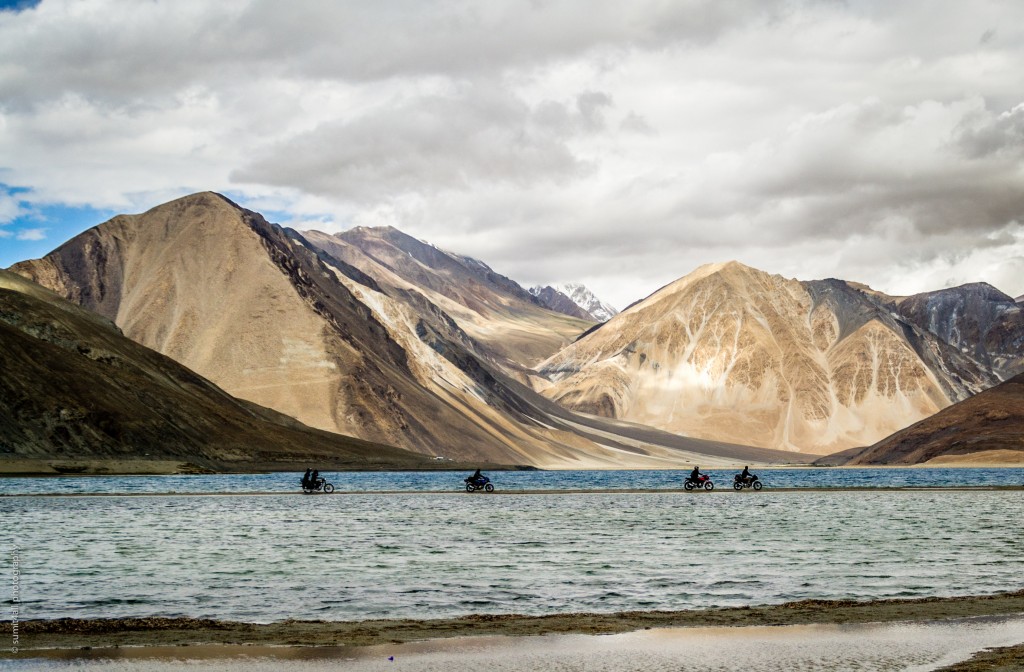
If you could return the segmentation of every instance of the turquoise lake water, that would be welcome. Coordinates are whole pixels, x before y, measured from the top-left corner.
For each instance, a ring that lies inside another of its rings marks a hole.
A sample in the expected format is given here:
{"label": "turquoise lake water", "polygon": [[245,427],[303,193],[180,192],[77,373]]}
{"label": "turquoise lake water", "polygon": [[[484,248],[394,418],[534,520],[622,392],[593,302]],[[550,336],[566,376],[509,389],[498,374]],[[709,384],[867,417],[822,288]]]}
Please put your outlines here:
{"label": "turquoise lake water", "polygon": [[[187,616],[265,622],[288,618],[342,620],[409,617],[434,618],[474,613],[543,613],[693,608],[777,603],[794,600],[970,595],[1020,589],[1024,583],[1024,491],[830,491],[738,493],[608,493],[472,495],[455,491],[462,474],[327,474],[342,489],[403,489],[403,494],[177,496],[0,497],[1,605],[11,605],[11,561],[15,548],[20,564],[21,619],[70,617]],[[145,477],[97,479],[3,479],[6,493],[30,486],[47,490],[92,486],[93,491],[159,492],[200,485],[210,492],[287,489],[297,474],[254,476]],[[492,474],[499,488],[545,489],[554,481],[635,487],[655,483],[678,488],[679,478],[635,472],[616,482],[604,472],[517,472]],[[886,478],[939,478],[916,470],[875,470],[873,475],[856,476],[876,485]],[[953,472],[949,482],[982,479],[977,470],[935,470]],[[780,471],[762,473],[769,485],[787,482]],[[1009,484],[1022,470],[997,470],[997,477]],[[450,494],[423,492],[441,484],[453,490]]]}

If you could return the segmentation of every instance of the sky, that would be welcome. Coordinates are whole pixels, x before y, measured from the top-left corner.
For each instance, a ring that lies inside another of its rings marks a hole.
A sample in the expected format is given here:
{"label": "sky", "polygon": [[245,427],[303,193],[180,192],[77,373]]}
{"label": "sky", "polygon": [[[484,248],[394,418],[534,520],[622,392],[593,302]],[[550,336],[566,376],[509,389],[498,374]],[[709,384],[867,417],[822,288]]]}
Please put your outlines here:
{"label": "sky", "polygon": [[1016,0],[783,0],[407,0],[356,1],[44,0],[0,3],[0,267],[41,255],[114,214],[140,212],[193,191],[215,190],[285,226],[336,232],[356,226],[390,225],[449,250],[476,257],[524,285],[582,282],[619,309],[705,263],[732,260],[800,280],[841,277],[899,295],[985,280],[1012,296],[1024,294],[1024,6]]}

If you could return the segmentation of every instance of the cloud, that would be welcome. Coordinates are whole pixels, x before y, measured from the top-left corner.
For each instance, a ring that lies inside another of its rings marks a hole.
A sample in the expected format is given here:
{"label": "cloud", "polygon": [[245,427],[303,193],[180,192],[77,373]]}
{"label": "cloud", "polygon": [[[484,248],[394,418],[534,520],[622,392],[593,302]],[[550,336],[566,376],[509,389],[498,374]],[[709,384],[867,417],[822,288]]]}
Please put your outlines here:
{"label": "cloud", "polygon": [[997,115],[987,114],[983,109],[963,119],[955,134],[955,145],[970,159],[996,158],[1002,159],[1004,164],[1011,168],[1020,163],[1024,156],[1024,104],[1020,104],[1010,110]]}
{"label": "cloud", "polygon": [[[32,12],[0,21],[0,59],[21,65],[7,74],[0,89],[13,105],[24,105],[70,92],[118,106],[161,99],[178,88],[200,85],[218,89],[234,78],[273,78],[367,82],[399,77],[443,76],[456,78],[486,76],[512,68],[529,68],[603,49],[657,48],[680,42],[704,43],[723,33],[769,15],[785,4],[776,0],[690,0],[675,3],[641,0],[624,5],[612,0],[592,0],[583,5],[562,0],[527,3],[498,0],[483,5],[465,0],[448,2],[408,0],[376,5],[355,0],[333,3],[299,0],[286,4],[257,1],[212,4],[198,0],[140,3],[111,0],[47,0]],[[31,60],[10,60],[31,52]]]}
{"label": "cloud", "polygon": [[[929,100],[910,106],[891,106],[874,99],[847,105],[803,117],[778,138],[757,143],[747,150],[709,163],[698,181],[694,197],[681,203],[678,210],[703,212],[721,218],[723,202],[732,212],[742,211],[767,244],[776,236],[785,241],[795,236],[844,237],[854,231],[887,229],[895,221],[908,221],[919,234],[930,235],[950,230],[972,230],[985,234],[1024,214],[1024,193],[1019,188],[1024,162],[1024,143],[1017,127],[1024,114],[988,111],[983,100],[974,98],[943,103]],[[973,148],[985,143],[985,152],[974,151],[967,163],[959,155],[967,145]],[[730,200],[718,196],[727,188],[735,194]]]}
{"label": "cloud", "polygon": [[543,182],[560,183],[586,173],[587,164],[573,155],[566,142],[576,133],[601,128],[602,109],[611,104],[607,95],[590,91],[577,97],[574,110],[556,101],[546,101],[534,108],[502,88],[486,85],[461,86],[449,93],[415,98],[370,111],[348,122],[329,122],[273,146],[248,165],[233,172],[230,178],[241,183],[256,183],[295,188],[313,194],[335,196],[361,203],[373,203],[407,194],[430,194],[446,190],[469,190],[486,183],[507,183],[522,186]]}
{"label": "cloud", "polygon": [[[214,189],[286,223],[338,229],[357,224],[389,224],[453,250],[470,254],[527,284],[583,280],[614,304],[624,305],[706,262],[735,258],[773,272],[804,278],[846,276],[891,292],[935,288],[928,284],[993,277],[1007,293],[1024,293],[1024,274],[1019,274],[1024,126],[1019,64],[1024,61],[1024,5],[993,1],[911,0],[904,2],[709,0],[613,2],[609,0],[325,2],[264,2],[46,0],[24,11],[0,15],[0,173],[5,183],[25,187],[19,206],[0,196],[0,226],[21,216],[12,207],[81,206],[137,212],[187,192]],[[16,245],[8,223],[5,249]],[[51,237],[64,230],[47,221]]]}
{"label": "cloud", "polygon": [[2,189],[2,185],[0,185],[0,227],[7,224],[27,213],[24,209],[17,198],[10,193]]}
{"label": "cloud", "polygon": [[30,229],[21,229],[16,233],[15,238],[20,241],[38,241],[46,239],[46,234],[45,236],[46,229],[42,228],[32,228]]}

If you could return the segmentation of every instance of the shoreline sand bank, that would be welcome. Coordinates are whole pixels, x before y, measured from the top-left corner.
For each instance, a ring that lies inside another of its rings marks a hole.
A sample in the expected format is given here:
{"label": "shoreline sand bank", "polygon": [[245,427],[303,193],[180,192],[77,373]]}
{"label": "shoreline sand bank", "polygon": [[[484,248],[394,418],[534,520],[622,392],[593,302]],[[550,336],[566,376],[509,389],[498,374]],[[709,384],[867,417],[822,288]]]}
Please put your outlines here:
{"label": "shoreline sand bank", "polygon": [[[16,656],[0,649],[0,657],[27,657],[43,649],[72,649],[126,646],[174,646],[216,644],[279,646],[368,646],[470,636],[530,636],[560,634],[614,634],[656,628],[717,627],[879,623],[902,621],[923,622],[963,618],[1024,615],[1024,590],[985,596],[859,601],[802,601],[777,605],[681,611],[635,611],[605,614],[571,613],[535,617],[518,615],[474,615],[436,620],[285,621],[263,624],[188,618],[138,618],[29,620],[19,623],[20,651]],[[10,621],[0,623],[0,633],[6,639],[12,634]]]}
{"label": "shoreline sand bank", "polygon": [[678,494],[690,496],[726,495],[741,496],[760,496],[770,493],[820,493],[824,492],[847,493],[922,492],[991,492],[1024,490],[1024,485],[982,485],[978,486],[876,486],[800,487],[765,487],[760,493],[750,490],[734,491],[732,487],[723,487],[710,491],[699,490],[687,491],[682,488],[645,488],[541,489],[497,489],[490,493],[468,493],[461,489],[435,490],[336,490],[329,495],[325,493],[304,493],[298,490],[277,491],[180,492],[176,491],[158,492],[103,492],[81,493],[72,492],[26,493],[0,493],[0,498],[32,497],[38,498],[97,497],[219,497],[262,496],[349,496],[372,495],[443,495],[483,497],[522,495],[657,494]]}

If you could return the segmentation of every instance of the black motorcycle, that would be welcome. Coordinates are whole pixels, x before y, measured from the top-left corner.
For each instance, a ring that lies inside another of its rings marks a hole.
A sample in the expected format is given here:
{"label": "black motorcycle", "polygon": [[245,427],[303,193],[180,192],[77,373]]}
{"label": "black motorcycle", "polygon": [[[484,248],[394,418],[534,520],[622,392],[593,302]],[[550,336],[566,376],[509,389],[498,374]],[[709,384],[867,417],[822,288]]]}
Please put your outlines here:
{"label": "black motorcycle", "polygon": [[757,476],[752,474],[745,479],[741,474],[736,474],[734,477],[734,481],[733,486],[736,491],[740,491],[745,488],[752,488],[756,491],[760,491],[763,487],[762,484]]}
{"label": "black motorcycle", "polygon": [[489,493],[494,491],[494,487],[487,476],[482,476],[476,480],[472,477],[468,477],[464,480],[466,484],[465,488],[467,492],[471,492],[483,490]]}
{"label": "black motorcycle", "polygon": [[319,478],[316,483],[311,483],[307,482],[302,484],[303,492],[306,494],[312,494],[318,492],[322,492],[326,494],[330,494],[334,492],[335,487],[324,478]]}

